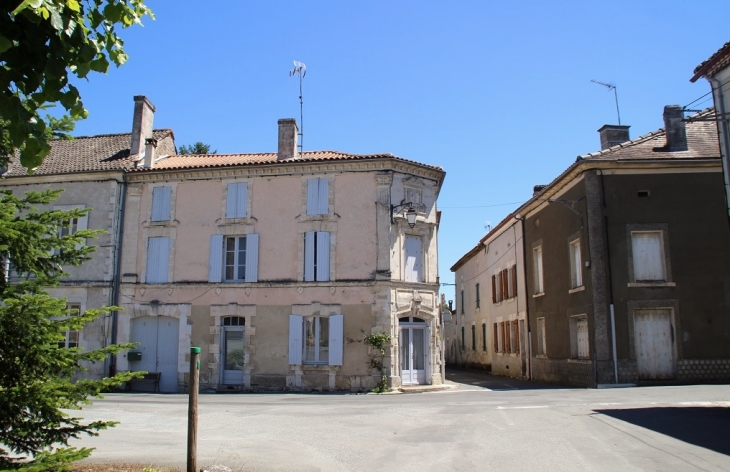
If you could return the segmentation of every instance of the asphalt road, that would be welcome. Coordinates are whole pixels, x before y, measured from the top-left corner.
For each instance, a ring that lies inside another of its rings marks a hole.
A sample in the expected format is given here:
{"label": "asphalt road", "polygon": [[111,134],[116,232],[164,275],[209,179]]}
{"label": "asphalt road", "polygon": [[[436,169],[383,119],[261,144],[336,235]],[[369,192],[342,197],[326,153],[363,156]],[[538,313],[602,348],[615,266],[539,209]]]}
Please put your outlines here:
{"label": "asphalt road", "polygon": [[[730,385],[625,388],[596,390],[558,388],[475,373],[450,370],[448,376],[459,388],[431,393],[388,395],[261,394],[201,395],[199,400],[198,465],[223,464],[240,471],[360,471],[383,470],[408,471],[452,470],[609,471],[622,470],[730,470]],[[89,420],[118,420],[119,426],[73,444],[97,448],[90,459],[94,462],[134,462],[185,467],[187,395],[112,394],[77,413]]]}

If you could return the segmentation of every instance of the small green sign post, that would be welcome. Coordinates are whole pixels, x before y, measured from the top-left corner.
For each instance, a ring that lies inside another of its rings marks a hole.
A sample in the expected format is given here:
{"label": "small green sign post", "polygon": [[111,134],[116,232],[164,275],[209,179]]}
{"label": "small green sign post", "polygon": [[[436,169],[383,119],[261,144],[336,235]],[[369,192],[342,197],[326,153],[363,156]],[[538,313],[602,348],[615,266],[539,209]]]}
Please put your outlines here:
{"label": "small green sign post", "polygon": [[190,356],[189,395],[188,422],[187,462],[187,472],[196,472],[197,466],[197,424],[198,416],[197,412],[199,381],[200,359],[201,347],[191,347]]}

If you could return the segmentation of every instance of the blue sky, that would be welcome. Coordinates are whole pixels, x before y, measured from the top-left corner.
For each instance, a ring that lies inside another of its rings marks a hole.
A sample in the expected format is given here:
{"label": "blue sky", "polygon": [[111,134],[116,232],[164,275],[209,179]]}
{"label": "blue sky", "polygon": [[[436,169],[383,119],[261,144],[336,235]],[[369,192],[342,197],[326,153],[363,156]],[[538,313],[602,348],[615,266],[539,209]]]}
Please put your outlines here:
{"label": "blue sky", "polygon": [[[622,124],[629,125],[632,139],[661,127],[664,104],[686,105],[710,90],[705,80],[689,83],[694,68],[729,40],[730,9],[726,1],[509,1],[324,1],[147,1],[157,19],[122,32],[130,59],[126,65],[78,84],[90,116],[73,132],[77,136],[131,131],[133,95],[147,95],[156,106],[155,128],[173,128],[178,145],[203,141],[219,152],[270,152],[276,150],[277,118],[299,117],[298,80],[287,75],[295,59],[308,65],[304,85],[304,150],[328,149],[356,153],[390,152],[406,159],[442,166],[447,174],[438,204],[442,214],[439,256],[441,282],[454,282],[449,267],[482,238],[488,221],[493,226],[532,194],[532,185],[548,183],[580,155],[600,149],[597,128],[617,121],[613,93],[589,81],[593,79],[617,84]],[[692,107],[712,105],[709,97]],[[453,287],[444,286],[448,299],[453,297]]]}

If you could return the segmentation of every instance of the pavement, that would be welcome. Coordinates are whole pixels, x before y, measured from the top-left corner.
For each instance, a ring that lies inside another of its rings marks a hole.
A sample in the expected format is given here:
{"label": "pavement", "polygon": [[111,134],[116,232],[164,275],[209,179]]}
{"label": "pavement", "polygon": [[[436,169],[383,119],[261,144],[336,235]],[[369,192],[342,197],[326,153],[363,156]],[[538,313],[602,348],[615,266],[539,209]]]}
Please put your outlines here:
{"label": "pavement", "polygon": [[[267,394],[203,395],[199,396],[198,467],[220,463],[238,471],[360,471],[383,470],[412,471],[451,470],[599,471],[630,470],[730,470],[730,385],[642,387],[603,390],[566,388],[492,376],[485,373],[448,369],[448,389],[409,395],[305,394]],[[187,413],[187,396],[156,394],[112,394],[75,414],[89,420],[117,420],[121,424],[94,437],[87,437],[72,444],[95,448],[91,462],[132,462],[185,468]]]}

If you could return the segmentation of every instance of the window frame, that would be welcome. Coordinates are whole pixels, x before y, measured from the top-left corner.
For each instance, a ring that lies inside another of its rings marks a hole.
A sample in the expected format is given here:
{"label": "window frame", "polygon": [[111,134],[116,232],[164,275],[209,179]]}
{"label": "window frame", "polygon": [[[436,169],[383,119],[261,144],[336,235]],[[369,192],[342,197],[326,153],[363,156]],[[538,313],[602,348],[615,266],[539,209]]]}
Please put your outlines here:
{"label": "window frame", "polygon": [[546,322],[545,317],[537,317],[536,320],[537,345],[536,354],[538,356],[547,357],[546,352]]}
{"label": "window frame", "polygon": [[[81,331],[76,330],[66,329],[65,332],[62,332],[65,336],[64,340],[58,342],[58,347],[67,349],[80,347]],[[82,312],[82,304],[78,302],[66,302],[66,308],[67,316],[60,318],[65,320],[75,316],[80,316]],[[72,309],[76,311],[76,313],[71,313]],[[75,337],[75,342],[70,340]]]}
{"label": "window frame", "polygon": [[[572,359],[585,360],[590,360],[590,327],[589,327],[587,314],[574,315],[569,317],[570,341],[570,355]],[[581,326],[585,326],[585,345],[581,346],[579,333],[579,329]]]}
{"label": "window frame", "polygon": [[535,289],[533,295],[537,296],[541,295],[545,293],[544,282],[543,252],[542,245],[542,244],[533,247],[533,263],[534,277]]}
{"label": "window frame", "polygon": [[166,223],[172,221],[172,197],[173,191],[172,186],[166,185],[158,185],[153,187],[152,188],[151,197],[150,218],[150,222],[159,224],[160,223]]}
{"label": "window frame", "polygon": [[[308,282],[327,282],[331,281],[331,268],[332,236],[329,231],[309,231],[304,234],[304,268],[303,281]],[[327,257],[321,255],[322,246],[326,244]],[[326,243],[321,242],[322,234],[327,234]],[[308,268],[311,261],[311,274],[308,274]],[[312,241],[310,244],[306,243],[311,236]],[[308,245],[312,246],[310,250],[307,249]],[[319,269],[323,266],[323,270]]]}
{"label": "window frame", "polygon": [[305,211],[307,216],[318,216],[329,215],[330,205],[329,199],[330,191],[330,183],[328,177],[314,177],[306,179],[306,192]]}
{"label": "window frame", "polygon": [[476,283],[475,286],[476,299],[475,302],[476,308],[480,308],[480,283]]}
{"label": "window frame", "polygon": [[[309,315],[301,317],[303,321],[302,328],[302,345],[303,349],[302,354],[302,365],[329,365],[330,358],[329,354],[330,346],[330,332],[329,323],[330,321],[328,316],[314,315]],[[307,329],[308,319],[311,319],[315,329],[313,334],[314,342],[314,360],[307,360],[307,342],[308,338]],[[320,357],[322,345],[322,319],[327,319],[327,326],[326,330],[327,342],[326,348],[327,350],[327,359],[323,361]]]}
{"label": "window frame", "polygon": [[570,274],[570,289],[577,289],[583,287],[584,285],[582,274],[582,257],[581,238],[577,236],[577,238],[570,240],[568,244],[569,252]]}
{"label": "window frame", "polygon": [[[676,286],[673,277],[670,253],[670,245],[668,231],[668,224],[662,223],[657,223],[653,224],[628,224],[626,230],[629,280],[628,287]],[[660,234],[660,253],[664,267],[665,280],[637,280],[636,275],[633,242],[633,233],[653,233],[655,232]]]}
{"label": "window frame", "polygon": [[475,351],[476,351],[476,327],[473,323],[472,325],[471,328],[472,334],[472,350]]}
{"label": "window frame", "polygon": [[249,187],[248,182],[235,181],[226,182],[225,215],[225,219],[239,219],[248,217],[249,208]]}
{"label": "window frame", "polygon": [[[246,264],[248,256],[248,250],[247,245],[248,241],[246,235],[238,236],[233,235],[231,236],[224,236],[223,243],[223,268],[222,281],[227,282],[246,282]],[[233,240],[234,242],[233,256],[234,260],[232,265],[228,264],[229,244],[229,240]],[[242,265],[239,259],[241,251],[241,242],[243,242],[243,246],[244,260]],[[230,266],[234,275],[232,278],[228,276],[228,270]],[[235,276],[243,270],[243,277],[241,278]]]}

